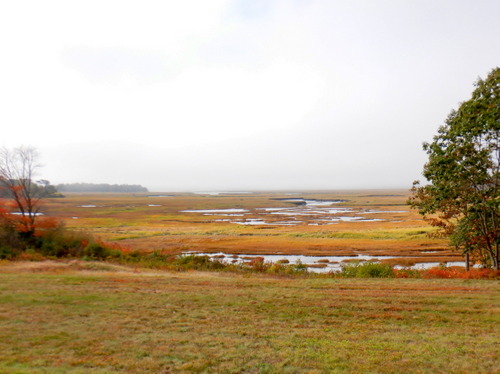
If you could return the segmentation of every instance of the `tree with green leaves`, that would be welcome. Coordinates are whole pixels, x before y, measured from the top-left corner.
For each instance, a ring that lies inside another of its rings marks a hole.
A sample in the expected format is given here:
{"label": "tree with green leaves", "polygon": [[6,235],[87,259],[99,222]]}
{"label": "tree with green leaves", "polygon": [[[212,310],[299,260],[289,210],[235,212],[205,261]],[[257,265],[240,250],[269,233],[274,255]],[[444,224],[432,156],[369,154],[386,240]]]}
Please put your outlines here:
{"label": "tree with green leaves", "polygon": [[475,83],[476,87],[468,101],[462,102],[457,111],[453,110],[439,130],[432,143],[424,143],[423,147],[429,157],[422,173],[429,183],[422,186],[419,181],[414,182],[409,204],[418,210],[431,225],[439,228],[438,235],[449,237],[451,245],[462,251],[469,269],[469,260],[499,270],[499,226],[500,198],[499,193],[500,175],[499,171],[500,155],[499,137],[500,133],[500,68],[496,67],[489,74],[486,79],[480,79]]}

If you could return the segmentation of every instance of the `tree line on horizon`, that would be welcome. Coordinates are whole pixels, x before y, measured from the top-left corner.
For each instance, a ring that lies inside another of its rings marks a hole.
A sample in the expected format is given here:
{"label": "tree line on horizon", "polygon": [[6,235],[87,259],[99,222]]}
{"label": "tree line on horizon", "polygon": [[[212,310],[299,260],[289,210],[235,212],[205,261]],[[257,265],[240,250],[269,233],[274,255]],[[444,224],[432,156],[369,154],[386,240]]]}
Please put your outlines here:
{"label": "tree line on horizon", "polygon": [[147,188],[140,185],[121,184],[93,183],[66,183],[62,184],[59,184],[55,186],[58,192],[114,192],[123,193],[144,192],[148,192]]}

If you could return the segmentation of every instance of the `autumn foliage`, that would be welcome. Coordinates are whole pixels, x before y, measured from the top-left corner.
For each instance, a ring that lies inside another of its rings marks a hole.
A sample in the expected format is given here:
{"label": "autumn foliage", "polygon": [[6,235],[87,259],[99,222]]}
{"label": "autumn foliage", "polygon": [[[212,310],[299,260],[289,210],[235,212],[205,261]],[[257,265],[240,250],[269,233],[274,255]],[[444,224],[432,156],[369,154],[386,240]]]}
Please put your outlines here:
{"label": "autumn foliage", "polygon": [[64,228],[62,223],[55,218],[46,216],[41,212],[43,199],[55,191],[46,180],[35,182],[33,178],[36,174],[37,165],[37,153],[33,148],[25,147],[21,147],[13,149],[0,148],[0,258],[12,258],[36,255],[61,257],[68,256],[78,257],[87,255],[99,258],[109,255],[106,248],[92,240],[88,235],[72,232]]}
{"label": "autumn foliage", "polygon": [[422,278],[438,278],[469,279],[498,279],[500,276],[500,271],[486,268],[480,269],[472,269],[468,271],[464,269],[456,268],[442,268],[437,267],[425,270],[422,274]]}

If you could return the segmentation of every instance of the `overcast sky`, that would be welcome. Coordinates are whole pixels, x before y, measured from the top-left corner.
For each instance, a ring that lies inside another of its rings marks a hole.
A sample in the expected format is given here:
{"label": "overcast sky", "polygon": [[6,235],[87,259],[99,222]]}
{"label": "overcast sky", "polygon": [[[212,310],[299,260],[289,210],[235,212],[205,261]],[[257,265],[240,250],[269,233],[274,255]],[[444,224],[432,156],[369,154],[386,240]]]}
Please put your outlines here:
{"label": "overcast sky", "polygon": [[282,0],[70,1],[0,1],[0,145],[11,147],[29,145],[38,148],[44,166],[39,175],[55,183],[80,182],[141,184],[156,191],[381,188],[409,188],[415,179],[419,179],[426,156],[421,147],[423,141],[430,141],[451,110],[470,97],[474,81],[500,65],[500,0],[345,0]]}

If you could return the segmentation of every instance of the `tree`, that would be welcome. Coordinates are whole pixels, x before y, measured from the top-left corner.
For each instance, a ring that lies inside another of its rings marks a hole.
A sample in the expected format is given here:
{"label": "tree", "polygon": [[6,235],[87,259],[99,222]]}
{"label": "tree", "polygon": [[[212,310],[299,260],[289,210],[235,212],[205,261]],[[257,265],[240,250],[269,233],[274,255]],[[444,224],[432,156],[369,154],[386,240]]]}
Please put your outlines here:
{"label": "tree", "polygon": [[430,224],[439,228],[438,234],[449,237],[451,245],[461,250],[465,257],[469,269],[469,258],[486,266],[499,270],[499,223],[500,201],[499,191],[500,177],[499,169],[500,155],[499,137],[500,133],[500,67],[491,71],[485,80],[477,79],[471,99],[462,103],[457,110],[452,111],[433,139],[433,143],[424,143],[423,147],[429,157],[422,173],[429,183],[422,186],[419,181],[414,182],[409,204],[418,210]]}
{"label": "tree", "polygon": [[34,148],[22,146],[14,149],[9,149],[4,147],[0,149],[0,196],[2,196],[3,214],[4,221],[14,222],[19,227],[19,231],[27,237],[35,235],[35,224],[37,217],[40,213],[41,200],[46,194],[46,189],[47,185],[39,185],[35,183],[33,179],[39,166],[37,161],[38,153]]}

